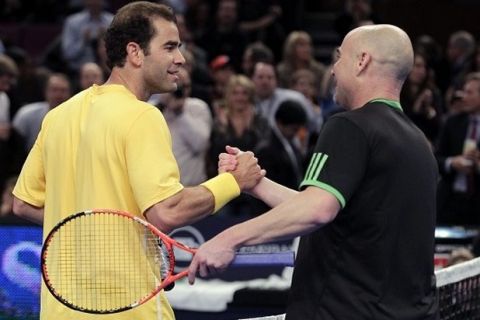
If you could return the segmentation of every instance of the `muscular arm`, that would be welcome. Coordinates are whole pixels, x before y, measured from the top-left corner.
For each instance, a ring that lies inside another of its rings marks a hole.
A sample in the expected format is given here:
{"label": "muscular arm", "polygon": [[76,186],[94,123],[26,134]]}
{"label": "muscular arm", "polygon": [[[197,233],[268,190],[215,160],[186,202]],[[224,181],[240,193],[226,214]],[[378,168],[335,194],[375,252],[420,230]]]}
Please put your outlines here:
{"label": "muscular arm", "polygon": [[201,276],[206,276],[214,270],[223,270],[229,265],[235,256],[235,250],[242,246],[252,245],[287,239],[306,234],[321,227],[334,219],[340,209],[340,205],[337,199],[328,192],[316,187],[308,187],[307,189],[296,194],[266,213],[255,218],[234,226],[222,232],[201,246],[195,255],[189,268],[189,282],[193,283],[198,270]]}
{"label": "muscular arm", "polygon": [[334,219],[340,209],[340,205],[337,199],[333,195],[328,192],[316,187],[308,187],[307,189],[292,196],[286,201],[284,201],[266,213],[255,218],[234,226],[219,234],[216,238],[222,239],[229,246],[235,249],[241,246],[258,244],[288,239],[303,235],[321,227]]}
{"label": "muscular arm", "polygon": [[18,216],[22,218],[33,222],[37,224],[42,225],[44,216],[44,209],[37,207],[25,202],[14,196],[13,208],[13,212]]}
{"label": "muscular arm", "polygon": [[211,214],[214,208],[214,201],[213,194],[206,188],[202,186],[185,188],[173,196],[150,207],[144,214],[147,219],[148,220],[162,231],[168,233],[174,229],[185,225],[193,223]]}
{"label": "muscular arm", "polygon": [[257,163],[257,159],[252,154],[247,152],[238,157],[239,162],[238,167],[229,174],[224,174],[210,180],[204,185],[186,188],[166,199],[157,203],[145,211],[144,215],[147,219],[164,232],[169,232],[174,229],[185,225],[193,223],[207,216],[233,198],[242,190],[250,190],[253,186],[257,185],[259,180],[263,178],[265,172],[261,170]]}

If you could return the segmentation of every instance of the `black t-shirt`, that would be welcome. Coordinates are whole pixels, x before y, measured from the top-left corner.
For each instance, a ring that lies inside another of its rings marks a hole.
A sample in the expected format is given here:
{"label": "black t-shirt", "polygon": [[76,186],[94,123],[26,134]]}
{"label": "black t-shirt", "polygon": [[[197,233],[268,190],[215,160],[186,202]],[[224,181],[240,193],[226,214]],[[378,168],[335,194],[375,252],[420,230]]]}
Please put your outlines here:
{"label": "black t-shirt", "polygon": [[315,186],[327,190],[337,198],[342,207],[334,221],[301,239],[295,268],[286,319],[356,320],[391,319],[436,319],[437,305],[433,262],[435,217],[435,198],[438,167],[424,134],[403,114],[400,106],[388,101],[375,101],[355,110],[334,115],[324,125],[301,187]]}

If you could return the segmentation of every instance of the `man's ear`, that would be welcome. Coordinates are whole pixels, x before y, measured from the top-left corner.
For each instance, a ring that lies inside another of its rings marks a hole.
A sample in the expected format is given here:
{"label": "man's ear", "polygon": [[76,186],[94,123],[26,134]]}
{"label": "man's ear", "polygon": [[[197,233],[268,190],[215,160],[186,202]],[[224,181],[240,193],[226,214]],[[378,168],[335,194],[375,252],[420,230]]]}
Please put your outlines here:
{"label": "man's ear", "polygon": [[143,51],[137,43],[133,42],[129,42],[126,47],[127,55],[126,60],[136,67],[140,67],[143,63],[144,55]]}
{"label": "man's ear", "polygon": [[356,64],[357,70],[356,74],[358,75],[364,71],[370,63],[372,59],[371,55],[369,53],[365,52],[361,52],[358,57],[357,59],[357,63]]}

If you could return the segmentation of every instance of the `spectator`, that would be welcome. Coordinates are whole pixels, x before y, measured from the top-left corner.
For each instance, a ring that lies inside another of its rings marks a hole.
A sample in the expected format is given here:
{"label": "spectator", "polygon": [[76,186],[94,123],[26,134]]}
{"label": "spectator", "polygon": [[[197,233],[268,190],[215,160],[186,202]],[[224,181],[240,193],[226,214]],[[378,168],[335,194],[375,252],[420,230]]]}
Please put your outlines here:
{"label": "spectator", "polygon": [[[223,152],[227,145],[243,146],[245,149],[254,150],[262,140],[270,134],[270,128],[267,120],[255,111],[254,98],[254,86],[251,80],[242,75],[234,75],[229,80],[225,90],[224,107],[219,109],[215,116],[214,123],[210,140],[210,148],[208,153],[207,168],[209,176],[213,176],[217,171],[217,163],[219,153]],[[256,204],[252,203],[250,196],[243,195],[231,201],[224,209],[226,214],[233,213],[236,215],[251,214],[256,211]]]}
{"label": "spectator", "polygon": [[448,117],[441,132],[436,154],[441,176],[438,192],[438,224],[445,225],[478,225],[480,221],[480,152],[478,146],[480,139],[480,73],[470,73],[467,78],[463,91],[463,100],[464,104],[463,111]]}
{"label": "spectator", "polygon": [[[258,41],[266,44],[271,49],[275,56],[275,60],[279,59],[279,54],[281,50],[281,46],[284,41],[285,35],[284,25],[281,19],[283,15],[283,9],[278,0],[265,0],[261,1],[253,0],[243,0],[238,1],[239,13],[238,17],[240,30],[246,35],[249,43],[257,42]],[[289,16],[293,14],[291,11],[286,14]]]}
{"label": "spectator", "polygon": [[84,90],[95,84],[100,85],[104,83],[105,79],[102,70],[99,65],[93,62],[88,62],[83,64],[80,70],[79,79],[79,87],[80,91]]}
{"label": "spectator", "polygon": [[185,20],[189,29],[191,30],[193,35],[194,41],[198,43],[207,33],[211,24],[211,13],[212,9],[211,6],[210,1],[198,0],[188,0],[187,7],[185,13]]}
{"label": "spectator", "polygon": [[96,58],[97,64],[101,67],[104,78],[106,79],[110,76],[111,70],[111,69],[108,64],[108,59],[105,46],[105,42],[104,35],[105,37],[105,32],[101,32],[98,38],[98,40],[96,50]]}
{"label": "spectator", "polygon": [[445,266],[446,267],[452,266],[455,265],[471,260],[475,258],[472,252],[468,249],[464,247],[463,247],[452,250]]}
{"label": "spectator", "polygon": [[167,94],[162,104],[161,109],[169,128],[172,137],[173,153],[180,169],[180,181],[183,186],[194,186],[199,184],[206,180],[207,176],[206,171],[206,158],[212,126],[212,118],[210,110],[207,104],[203,101],[197,98],[190,97],[191,89],[191,81],[190,76],[186,70],[182,68],[179,72],[179,85],[177,90],[173,93]]}
{"label": "spectator", "polygon": [[277,77],[275,71],[275,67],[271,64],[264,62],[258,62],[255,66],[252,76],[252,80],[255,86],[256,111],[267,119],[272,126],[275,124],[275,114],[281,102],[290,99],[298,101],[307,113],[308,125],[309,131],[315,131],[315,125],[313,122],[313,111],[305,97],[299,92],[288,89],[279,88],[277,85]]}
{"label": "spectator", "polygon": [[59,73],[55,73],[50,75],[46,84],[45,93],[45,101],[28,104],[19,109],[13,120],[13,127],[21,136],[24,140],[23,150],[28,153],[35,141],[40,130],[43,119],[48,112],[71,97],[71,89],[69,80],[67,76]]}
{"label": "spectator", "polygon": [[446,55],[449,67],[448,74],[448,82],[446,92],[446,101],[450,101],[452,93],[462,88],[465,77],[472,69],[474,59],[475,45],[475,39],[472,34],[463,30],[454,32],[450,35],[446,51]]}
{"label": "spectator", "polygon": [[18,73],[17,67],[14,61],[6,55],[0,54],[0,188],[2,187],[5,180],[9,176],[12,158],[11,131],[10,100],[7,94],[15,80]]}
{"label": "spectator", "polygon": [[326,70],[320,86],[319,98],[321,102],[322,112],[323,117],[325,121],[332,115],[339,112],[344,111],[344,107],[338,106],[334,100],[334,85],[335,83],[332,74],[333,67],[337,60],[337,54],[338,46],[332,52],[330,65],[326,66]]}
{"label": "spectator", "polygon": [[473,60],[472,67],[471,71],[474,72],[480,72],[480,44],[477,44],[475,51],[474,57]]}
{"label": "spectator", "polygon": [[414,44],[414,48],[415,52],[419,52],[424,56],[426,60],[426,64],[433,69],[434,73],[434,79],[436,84],[440,90],[443,95],[448,87],[449,82],[448,78],[449,76],[448,63],[444,54],[443,55],[443,50],[439,43],[431,36],[426,34],[423,34],[417,38]]}
{"label": "spectator", "polygon": [[316,85],[316,81],[314,73],[308,69],[299,69],[292,74],[290,81],[289,89],[302,93],[308,101],[313,112],[313,117],[311,121],[313,126],[310,135],[305,124],[298,130],[297,135],[300,149],[304,155],[309,154],[311,149],[313,149],[324,121],[322,109],[319,103],[319,98],[318,88]]}
{"label": "spectator", "polygon": [[303,177],[305,159],[294,140],[298,133],[305,124],[307,119],[305,112],[299,103],[293,100],[285,100],[280,105],[275,115],[276,124],[273,128],[272,133],[269,137],[260,143],[255,152],[263,169],[267,170],[267,177],[272,180],[287,187],[294,189],[298,188]]}
{"label": "spectator", "polygon": [[274,56],[272,51],[266,46],[261,42],[255,42],[248,45],[245,50],[243,55],[242,62],[242,71],[246,76],[250,77],[252,76],[254,67],[257,62],[264,62],[272,64],[274,63]]}
{"label": "spectator", "polygon": [[48,69],[42,66],[37,66],[30,55],[24,50],[18,47],[10,47],[7,53],[15,62],[18,68],[18,74],[15,85],[12,88],[9,94],[12,102],[11,109],[11,117],[13,117],[19,108],[23,105],[37,101],[42,100],[44,96],[44,90],[46,81],[50,73]]}
{"label": "spectator", "polygon": [[236,71],[241,71],[241,62],[243,53],[247,44],[247,40],[244,34],[239,30],[237,20],[238,10],[237,5],[237,1],[233,0],[220,0],[218,6],[215,17],[215,23],[204,36],[198,42],[201,47],[207,52],[209,61],[212,61],[216,57],[222,55],[226,55],[230,58],[230,62]]}
{"label": "spectator", "polygon": [[103,10],[104,0],[84,0],[85,9],[78,13],[73,14],[67,17],[63,27],[62,36],[62,46],[63,58],[65,59],[72,74],[76,74],[84,63],[89,62],[95,62],[95,55],[99,35],[103,33],[110,24],[113,18],[112,14]]}
{"label": "spectator", "polygon": [[214,175],[217,171],[217,166],[218,154],[224,151],[226,145],[237,145],[248,146],[248,150],[254,150],[261,139],[267,135],[270,130],[269,125],[266,119],[256,112],[254,102],[255,89],[251,80],[242,75],[234,75],[229,80],[226,87],[224,101],[222,106],[215,115],[213,130],[211,137],[211,144],[209,154],[209,164],[210,166],[209,175]]}
{"label": "spectator", "polygon": [[336,17],[334,23],[334,28],[337,33],[341,39],[351,30],[362,25],[379,23],[379,19],[373,11],[372,6],[372,0],[346,0],[344,10],[341,14]]}
{"label": "spectator", "polygon": [[315,121],[316,127],[315,131],[319,131],[323,123],[323,118],[322,109],[320,105],[319,96],[319,90],[317,85],[316,87],[316,79],[315,75],[312,70],[308,69],[299,69],[294,72],[291,76],[289,85],[289,89],[294,90],[303,94],[306,99],[310,102],[310,105],[313,110]]}
{"label": "spectator", "polygon": [[433,71],[427,64],[428,59],[421,53],[416,51],[415,55],[413,68],[404,85],[401,92],[401,98],[402,106],[406,115],[420,128],[431,142],[436,142],[437,136],[440,128],[442,117],[442,97],[439,90],[435,85]]}
{"label": "spectator", "polygon": [[277,67],[278,81],[280,87],[287,88],[291,82],[291,76],[296,70],[303,69],[311,70],[315,76],[315,88],[319,88],[325,72],[325,66],[314,59],[311,38],[308,33],[301,31],[293,31],[288,36],[284,45],[283,58]]}
{"label": "spectator", "polygon": [[17,66],[13,60],[9,57],[0,53],[0,141],[4,141],[8,140],[10,133],[10,100],[6,92],[8,92],[11,88],[18,75],[18,70]]}
{"label": "spectator", "polygon": [[185,16],[182,14],[176,14],[176,18],[180,36],[180,38],[182,41],[182,50],[186,50],[190,51],[193,55],[195,59],[197,66],[204,68],[206,68],[207,64],[207,54],[205,50],[196,45],[194,41],[194,37],[185,20]]}
{"label": "spectator", "polygon": [[214,110],[218,110],[219,101],[223,100],[225,96],[225,89],[227,85],[230,78],[236,73],[229,57],[225,55],[221,55],[212,60],[210,64],[210,75],[213,82],[212,86],[211,99]]}
{"label": "spectator", "polygon": [[443,116],[452,116],[456,114],[461,113],[465,111],[465,100],[464,102],[463,97],[464,95],[463,90],[459,89],[460,90],[455,90],[450,97],[450,101],[446,102],[449,107],[448,108],[448,112]]}
{"label": "spectator", "polygon": [[[211,77],[210,71],[207,67],[202,64],[198,65],[193,54],[187,49],[183,48],[182,53],[185,59],[185,63],[183,66],[187,71],[190,76],[191,80],[191,96],[197,98],[206,102],[210,109],[212,104],[212,83],[213,81]],[[212,114],[213,116],[213,110],[211,110]]]}

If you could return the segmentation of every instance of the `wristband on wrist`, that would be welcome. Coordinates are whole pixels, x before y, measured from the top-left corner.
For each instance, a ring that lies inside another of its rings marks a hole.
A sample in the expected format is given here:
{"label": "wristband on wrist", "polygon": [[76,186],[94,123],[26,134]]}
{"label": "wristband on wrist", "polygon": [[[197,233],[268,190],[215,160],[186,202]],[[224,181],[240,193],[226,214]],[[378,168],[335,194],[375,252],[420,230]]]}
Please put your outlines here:
{"label": "wristband on wrist", "polygon": [[201,185],[205,187],[213,194],[215,205],[214,210],[212,214],[216,213],[220,209],[226,204],[233,199],[240,195],[241,191],[239,186],[234,176],[230,173],[222,173],[217,176],[201,184]]}

